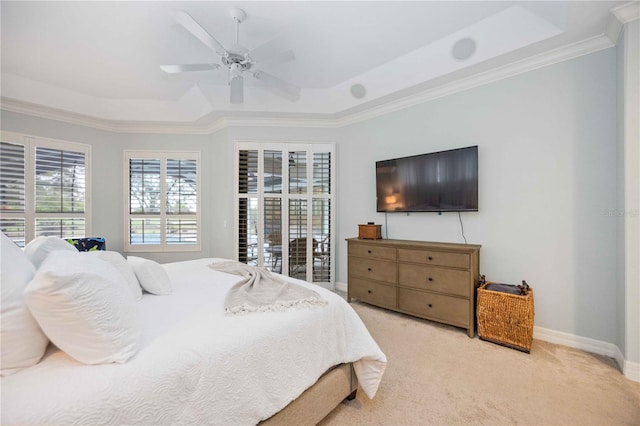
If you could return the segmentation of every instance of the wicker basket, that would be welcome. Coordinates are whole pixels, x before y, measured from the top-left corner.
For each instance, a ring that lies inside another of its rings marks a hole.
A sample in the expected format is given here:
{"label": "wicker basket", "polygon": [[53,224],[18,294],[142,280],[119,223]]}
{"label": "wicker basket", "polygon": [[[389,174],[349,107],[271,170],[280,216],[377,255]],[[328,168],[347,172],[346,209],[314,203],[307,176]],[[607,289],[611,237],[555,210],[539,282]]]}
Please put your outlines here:
{"label": "wicker basket", "polygon": [[529,353],[533,339],[534,303],[533,290],[529,289],[526,295],[517,295],[484,289],[491,282],[483,282],[478,289],[477,300],[477,311],[478,333],[481,339],[506,346]]}

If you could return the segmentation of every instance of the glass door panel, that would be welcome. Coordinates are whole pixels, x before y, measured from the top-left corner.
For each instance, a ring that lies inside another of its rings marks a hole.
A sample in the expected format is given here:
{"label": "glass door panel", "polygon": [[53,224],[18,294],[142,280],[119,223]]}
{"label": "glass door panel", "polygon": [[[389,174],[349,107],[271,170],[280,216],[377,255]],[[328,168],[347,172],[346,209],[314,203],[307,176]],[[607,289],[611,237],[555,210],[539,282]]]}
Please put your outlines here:
{"label": "glass door panel", "polygon": [[282,251],[283,247],[282,236],[282,200],[279,198],[264,197],[264,266],[274,272],[282,273]]}
{"label": "glass door panel", "polygon": [[271,194],[277,194],[282,193],[282,161],[283,155],[282,151],[265,150],[264,155],[264,162],[263,183],[264,193]]}
{"label": "glass door panel", "polygon": [[289,276],[306,280],[308,259],[307,258],[307,200],[300,199],[289,200],[289,255],[288,259],[289,267]]}
{"label": "glass door panel", "polygon": [[258,202],[257,198],[240,198],[239,203],[238,226],[239,226],[238,241],[238,261],[255,266],[259,266],[258,257],[258,230],[257,226],[258,206]]}
{"label": "glass door panel", "polygon": [[303,194],[307,193],[307,151],[291,151],[288,153],[289,185],[289,194]]}
{"label": "glass door panel", "polygon": [[331,252],[332,248],[331,229],[331,199],[313,199],[312,219],[313,241],[312,247],[313,249],[313,282],[329,282],[331,278]]}
{"label": "glass door panel", "polygon": [[238,175],[238,193],[242,194],[257,193],[258,159],[258,150],[241,150],[239,153],[238,168],[239,166]]}
{"label": "glass door panel", "polygon": [[331,194],[331,152],[314,152],[313,157],[313,194]]}
{"label": "glass door panel", "polygon": [[333,176],[334,146],[326,144],[307,144],[238,142],[236,153],[238,183],[237,192],[238,259],[243,262],[304,280],[332,285],[334,280],[333,243]]}
{"label": "glass door panel", "polygon": [[257,249],[258,239],[258,229],[257,225],[258,215],[257,211],[258,205],[258,168],[259,150],[240,150],[238,153],[238,185],[237,189],[238,195],[238,212],[237,217],[238,225],[238,261],[256,266],[259,264]]}

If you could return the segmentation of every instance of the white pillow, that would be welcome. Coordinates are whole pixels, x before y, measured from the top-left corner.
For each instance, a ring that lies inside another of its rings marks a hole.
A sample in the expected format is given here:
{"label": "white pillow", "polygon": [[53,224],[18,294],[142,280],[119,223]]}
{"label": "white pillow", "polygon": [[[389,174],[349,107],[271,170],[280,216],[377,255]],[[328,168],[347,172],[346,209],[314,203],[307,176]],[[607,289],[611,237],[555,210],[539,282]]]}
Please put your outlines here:
{"label": "white pillow", "polygon": [[51,253],[41,266],[25,291],[26,302],[41,327],[53,343],[72,357],[85,364],[98,364],[115,362],[124,363],[138,351],[142,328],[135,301],[122,275],[111,265],[97,257],[86,256],[79,252],[56,251]]}
{"label": "white pillow", "polygon": [[139,283],[132,265],[118,252],[112,251],[102,251],[99,250],[95,251],[85,252],[87,255],[96,257],[110,264],[118,270],[125,280],[134,297],[137,301],[142,299],[142,290]]}
{"label": "white pillow", "polygon": [[172,287],[169,277],[164,268],[158,263],[151,260],[133,256],[128,256],[127,260],[133,267],[139,282],[143,289],[148,292],[157,295],[167,295],[172,293]]}
{"label": "white pillow", "polygon": [[45,351],[49,340],[43,332],[26,305],[23,294],[25,288],[35,273],[35,268],[20,248],[3,233],[1,237],[0,255],[1,259],[0,275],[1,289],[1,312],[2,326],[0,332],[1,358],[1,375],[5,376],[13,373],[22,368],[29,367],[38,363]]}
{"label": "white pillow", "polygon": [[76,248],[65,240],[56,236],[41,236],[29,242],[25,247],[24,251],[27,257],[36,268],[37,270],[42,263],[48,256],[48,255],[54,251],[61,250],[72,252],[79,252]]}

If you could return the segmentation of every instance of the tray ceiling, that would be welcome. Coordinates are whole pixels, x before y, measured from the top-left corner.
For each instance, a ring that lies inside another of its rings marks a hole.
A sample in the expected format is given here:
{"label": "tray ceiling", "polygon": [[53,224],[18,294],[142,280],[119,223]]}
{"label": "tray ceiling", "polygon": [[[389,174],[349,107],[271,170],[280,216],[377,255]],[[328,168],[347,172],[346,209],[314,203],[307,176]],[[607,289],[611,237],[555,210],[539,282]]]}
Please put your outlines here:
{"label": "tray ceiling", "polygon": [[[600,40],[599,49],[608,45],[602,42],[611,24],[611,9],[625,2],[551,2],[473,1],[469,2],[389,1],[365,2],[262,1],[256,2],[24,2],[2,1],[1,8],[2,101],[17,102],[114,122],[177,123],[202,123],[222,117],[343,117],[483,73],[593,40]],[[185,10],[225,46],[235,42],[235,25],[228,12],[233,6],[242,8],[248,14],[240,29],[241,44],[251,49],[278,38],[296,55],[294,61],[266,64],[263,70],[301,87],[300,99],[292,103],[246,80],[243,105],[230,105],[225,71],[204,71],[185,74],[167,74],[159,69],[160,64],[216,62],[220,58],[173,20],[171,11]]]}

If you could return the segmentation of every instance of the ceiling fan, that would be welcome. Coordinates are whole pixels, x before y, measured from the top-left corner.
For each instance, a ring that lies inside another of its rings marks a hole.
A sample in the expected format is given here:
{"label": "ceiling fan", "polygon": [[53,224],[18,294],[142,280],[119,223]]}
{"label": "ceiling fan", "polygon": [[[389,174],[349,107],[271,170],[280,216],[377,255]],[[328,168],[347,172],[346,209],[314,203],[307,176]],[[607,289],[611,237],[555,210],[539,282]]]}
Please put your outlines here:
{"label": "ceiling fan", "polygon": [[260,62],[284,62],[294,59],[293,51],[280,51],[281,47],[280,40],[274,40],[266,43],[251,51],[239,44],[239,27],[246,17],[246,13],[242,9],[235,8],[230,10],[230,14],[236,24],[236,42],[227,49],[211,35],[192,17],[186,11],[179,11],[175,13],[175,20],[183,27],[213,51],[220,56],[220,63],[181,64],[177,65],[161,65],[160,68],[167,73],[176,73],[224,69],[228,70],[228,83],[230,87],[230,104],[243,104],[244,75],[248,75],[252,77],[261,85],[267,89],[291,101],[299,100],[300,88],[261,70],[253,67]]}

